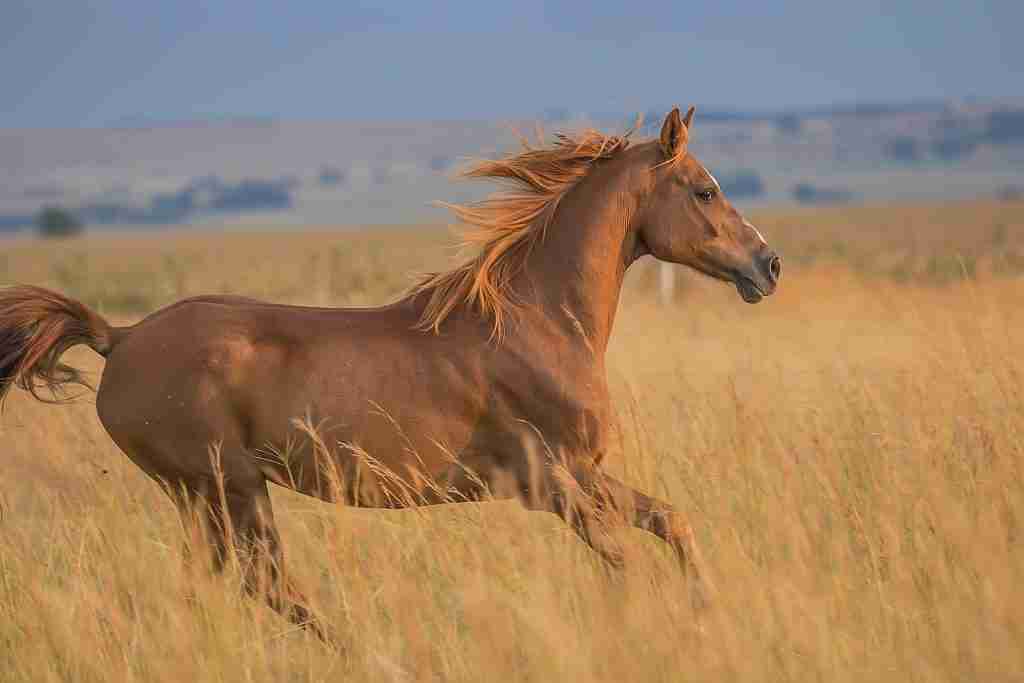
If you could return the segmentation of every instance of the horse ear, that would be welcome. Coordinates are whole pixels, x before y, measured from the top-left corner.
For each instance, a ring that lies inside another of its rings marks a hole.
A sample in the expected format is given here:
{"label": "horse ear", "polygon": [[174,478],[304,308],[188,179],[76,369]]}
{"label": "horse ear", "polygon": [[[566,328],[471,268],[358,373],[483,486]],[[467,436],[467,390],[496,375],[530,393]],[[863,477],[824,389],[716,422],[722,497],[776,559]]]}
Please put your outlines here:
{"label": "horse ear", "polygon": [[660,144],[666,157],[670,159],[676,158],[684,151],[688,138],[688,131],[681,118],[679,108],[675,107],[666,117],[660,133]]}
{"label": "horse ear", "polygon": [[690,106],[687,112],[682,121],[686,128],[689,129],[695,112],[695,106]]}

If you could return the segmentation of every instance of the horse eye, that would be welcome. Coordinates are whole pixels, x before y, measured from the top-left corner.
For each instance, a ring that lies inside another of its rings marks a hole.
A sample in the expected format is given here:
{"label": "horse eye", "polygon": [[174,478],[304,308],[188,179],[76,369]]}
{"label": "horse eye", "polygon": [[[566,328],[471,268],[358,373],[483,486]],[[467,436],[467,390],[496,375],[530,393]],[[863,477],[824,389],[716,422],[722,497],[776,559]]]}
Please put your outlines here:
{"label": "horse eye", "polygon": [[696,192],[697,197],[702,201],[706,203],[711,201],[715,196],[716,193],[714,189],[704,189]]}

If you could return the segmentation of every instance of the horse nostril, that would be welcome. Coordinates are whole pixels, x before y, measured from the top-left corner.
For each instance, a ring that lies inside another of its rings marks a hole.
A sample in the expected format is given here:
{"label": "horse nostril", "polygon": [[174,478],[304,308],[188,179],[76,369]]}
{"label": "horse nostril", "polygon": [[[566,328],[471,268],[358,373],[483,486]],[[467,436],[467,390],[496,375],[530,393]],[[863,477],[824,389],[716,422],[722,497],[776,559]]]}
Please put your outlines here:
{"label": "horse nostril", "polygon": [[773,255],[769,261],[769,273],[771,282],[777,282],[781,274],[781,260],[777,255]]}

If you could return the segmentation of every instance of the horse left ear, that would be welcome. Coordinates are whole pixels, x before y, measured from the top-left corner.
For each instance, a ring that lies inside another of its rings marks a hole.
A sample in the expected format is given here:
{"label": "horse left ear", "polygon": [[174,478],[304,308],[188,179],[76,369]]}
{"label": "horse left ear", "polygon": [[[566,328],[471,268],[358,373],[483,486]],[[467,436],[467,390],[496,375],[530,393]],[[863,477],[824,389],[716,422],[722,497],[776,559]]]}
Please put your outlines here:
{"label": "horse left ear", "polygon": [[[660,133],[660,144],[667,159],[675,159],[684,152],[688,139],[688,130],[681,117],[677,106],[666,117]],[[692,109],[687,115],[688,120],[692,115]]]}
{"label": "horse left ear", "polygon": [[691,127],[691,123],[695,112],[695,107],[691,105],[682,120],[683,125],[688,129]]}

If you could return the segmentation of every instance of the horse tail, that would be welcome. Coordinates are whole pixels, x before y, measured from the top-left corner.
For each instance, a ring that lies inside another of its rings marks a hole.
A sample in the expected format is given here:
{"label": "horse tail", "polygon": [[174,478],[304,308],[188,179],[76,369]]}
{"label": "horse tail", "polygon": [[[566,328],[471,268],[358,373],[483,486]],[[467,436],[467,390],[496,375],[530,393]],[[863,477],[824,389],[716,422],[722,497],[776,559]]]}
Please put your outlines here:
{"label": "horse tail", "polygon": [[[28,390],[37,400],[49,403],[62,402],[62,390],[70,384],[93,388],[80,371],[60,362],[61,355],[74,345],[85,344],[105,358],[121,338],[121,330],[113,327],[97,313],[82,303],[45,288],[21,285],[0,289],[0,403],[5,399],[12,385]],[[39,392],[45,387],[49,396]]]}

